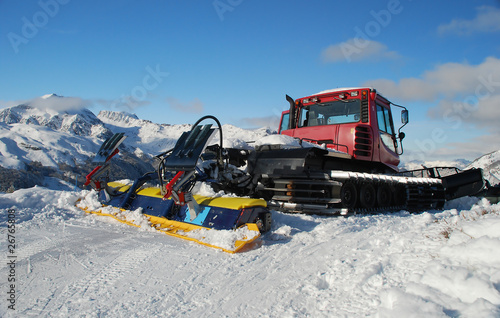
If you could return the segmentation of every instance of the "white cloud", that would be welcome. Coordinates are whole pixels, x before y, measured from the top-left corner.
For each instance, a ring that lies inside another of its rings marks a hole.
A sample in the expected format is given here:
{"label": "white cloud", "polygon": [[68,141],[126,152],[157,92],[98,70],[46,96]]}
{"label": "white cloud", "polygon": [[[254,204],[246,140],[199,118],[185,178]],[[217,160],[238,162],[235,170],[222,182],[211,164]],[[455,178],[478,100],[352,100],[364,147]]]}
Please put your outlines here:
{"label": "white cloud", "polygon": [[493,57],[488,57],[480,64],[476,65],[472,65],[465,63],[448,63],[439,65],[433,70],[424,72],[420,77],[404,78],[397,82],[385,79],[380,79],[367,81],[363,85],[373,87],[380,91],[386,96],[390,96],[395,100],[397,99],[409,101],[435,101],[442,98],[446,98],[452,100],[459,98],[465,98],[470,95],[493,95],[500,94],[500,59]]}
{"label": "white cloud", "polygon": [[[470,158],[491,151],[498,150],[500,137],[500,59],[493,57],[488,57],[481,64],[471,65],[467,63],[448,63],[436,66],[433,70],[426,71],[420,77],[404,78],[396,82],[391,80],[383,79],[368,81],[364,85],[373,87],[396,103],[400,100],[432,102],[436,105],[427,111],[428,117],[438,121],[448,137],[448,141],[436,148],[431,154],[437,158],[459,156],[461,154]],[[452,136],[469,130],[473,130],[474,134],[485,133],[481,136],[452,142]],[[424,151],[425,155],[430,155]]]}
{"label": "white cloud", "polygon": [[389,51],[388,47],[380,42],[358,38],[354,38],[338,44],[331,45],[321,52],[321,58],[326,63],[347,61],[348,62],[355,61],[389,59],[394,59],[399,57],[398,53],[394,51]]}
{"label": "white cloud", "polygon": [[460,35],[468,35],[476,33],[491,32],[495,32],[500,31],[500,9],[492,6],[481,6],[476,9],[477,13],[476,17],[471,20],[461,19],[455,19],[447,24],[443,24],[438,27],[438,33],[442,35],[452,33]]}
{"label": "white cloud", "polygon": [[58,96],[53,94],[26,100],[3,101],[1,102],[2,106],[7,107],[11,107],[24,104],[36,108],[44,110],[49,109],[54,110],[59,112],[77,110],[89,107],[93,104],[91,101],[83,99],[79,97],[68,97]]}
{"label": "white cloud", "polygon": [[249,128],[257,128],[268,127],[276,130],[279,125],[280,121],[280,116],[276,115],[275,116],[255,117],[248,117],[240,119],[239,122],[242,127]]}
{"label": "white cloud", "polygon": [[[488,129],[491,132],[500,136],[500,128],[499,124],[500,114],[500,91],[495,94],[492,94],[482,98],[472,95],[460,100],[443,100],[435,107],[430,109],[428,113],[429,117],[437,119],[442,119],[446,122],[450,123],[454,128],[459,129],[462,125],[462,123],[471,123],[479,127]],[[500,146],[500,141],[496,143]]]}
{"label": "white cloud", "polygon": [[477,158],[483,155],[494,151],[499,150],[498,135],[490,134],[475,137],[469,140],[465,141],[452,142],[442,147],[439,147],[433,154],[435,158],[445,158],[449,159],[466,158],[472,160]]}
{"label": "white cloud", "polygon": [[167,97],[166,100],[169,105],[174,109],[182,112],[193,113],[199,113],[203,112],[204,107],[202,102],[197,98],[195,98],[191,101],[187,102],[183,102],[173,97]]}

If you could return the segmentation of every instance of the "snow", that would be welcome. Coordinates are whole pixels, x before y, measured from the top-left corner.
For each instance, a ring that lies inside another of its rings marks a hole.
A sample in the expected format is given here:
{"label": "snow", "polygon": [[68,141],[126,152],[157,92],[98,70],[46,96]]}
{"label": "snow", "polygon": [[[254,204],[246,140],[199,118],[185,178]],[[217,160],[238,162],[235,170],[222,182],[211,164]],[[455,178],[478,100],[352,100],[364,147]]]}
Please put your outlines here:
{"label": "snow", "polygon": [[485,179],[489,180],[490,184],[493,185],[500,184],[500,149],[491,153],[485,155],[477,159],[470,164],[467,168],[475,167],[483,169]]}
{"label": "snow", "polygon": [[44,180],[44,187],[55,190],[71,191],[76,189],[76,185],[57,178],[51,177],[45,177]]}
{"label": "snow", "polygon": [[60,97],[56,94],[52,93],[53,94],[46,94],[40,97],[43,99],[48,99],[54,97]]}
{"label": "snow", "polygon": [[90,138],[82,136],[72,135],[64,132],[53,130],[44,126],[20,124],[15,124],[7,125],[0,123],[0,165],[6,168],[13,168],[17,169],[24,168],[24,163],[28,163],[36,160],[45,166],[57,168],[59,163],[65,163],[73,166],[75,162],[82,163],[96,152],[99,148],[101,141],[96,138]]}
{"label": "snow", "polygon": [[[318,93],[312,95],[310,96],[325,94],[330,93],[343,92],[352,90],[356,89],[360,90],[362,89],[366,89],[366,87],[350,87],[346,88],[336,88],[332,89],[324,90]],[[373,88],[369,88],[367,89],[371,89]]]}
{"label": "snow", "polygon": [[[142,152],[153,156],[173,148],[176,142],[183,132],[191,130],[192,126],[188,124],[176,125],[162,125],[154,123],[150,121],[139,119],[135,115],[124,112],[101,111],[97,116],[112,132],[124,132],[127,137],[126,144],[136,149],[140,148]],[[243,129],[232,125],[223,125],[223,146],[236,148],[247,149],[252,148],[249,144],[271,133],[269,129],[263,128],[252,130]],[[219,144],[219,132],[214,137],[212,144]],[[208,120],[200,123],[201,125],[214,123]]]}
{"label": "snow", "polygon": [[[69,106],[64,112],[48,107],[36,107],[24,104],[0,110],[0,166],[5,168],[24,169],[26,163],[37,161],[46,166],[57,168],[61,162],[72,166],[79,164],[93,157],[98,150],[102,142],[113,133],[122,132],[128,137],[124,146],[136,154],[144,154],[151,157],[173,148],[181,134],[192,129],[190,124],[175,125],[159,124],[146,120],[139,119],[136,115],[125,112],[102,111],[96,116],[87,109],[73,109]],[[261,128],[253,130],[248,130],[230,125],[223,125],[223,146],[245,149],[252,148],[251,144],[257,140],[272,133],[269,128]],[[70,99],[61,97],[54,94],[48,94],[36,99],[45,101],[48,105],[53,102],[61,103]],[[219,133],[214,138],[213,143],[219,143]],[[36,104],[35,100],[31,100],[31,104]],[[212,122],[208,121],[201,124],[208,124]]]}
{"label": "snow", "polygon": [[417,160],[413,161],[405,162],[404,161],[400,163],[399,168],[407,170],[416,170],[421,169],[425,167],[456,167],[460,169],[465,169],[471,162],[464,159],[458,160],[435,160],[422,162]]}
{"label": "snow", "polygon": [[335,153],[340,153],[345,154],[344,152],[333,149],[328,148],[324,145],[319,145],[317,144],[299,140],[290,136],[284,135],[269,135],[261,138],[255,141],[254,145],[255,147],[259,146],[270,145],[280,145],[281,149],[305,148],[309,148],[314,147],[319,148]]}
{"label": "snow", "polygon": [[192,190],[192,193],[197,195],[209,197],[215,197],[228,196],[222,190],[217,193],[213,190],[213,189],[208,183],[204,182],[200,182],[196,183]]}
{"label": "snow", "polygon": [[255,146],[272,145],[278,144],[291,148],[296,148],[301,147],[299,140],[287,135],[270,135],[261,138],[255,142]]}
{"label": "snow", "polygon": [[187,236],[198,240],[204,243],[222,248],[227,250],[234,251],[236,241],[245,239],[250,240],[258,236],[258,232],[252,231],[245,227],[233,231],[231,230],[222,230],[216,231],[203,229],[195,230],[184,234]]}
{"label": "snow", "polygon": [[[274,223],[270,232],[262,236],[262,246],[247,252],[233,255],[157,232],[143,223],[141,228],[129,227],[110,218],[86,214],[74,205],[79,198],[89,206],[98,205],[94,191],[60,191],[34,187],[0,195],[0,224],[5,228],[9,209],[16,210],[16,311],[8,310],[5,299],[0,311],[1,317],[35,317],[166,316],[288,317],[295,316],[328,317],[354,317],[367,316],[390,317],[499,317],[500,308],[500,204],[492,205],[485,199],[465,198],[449,202],[444,210],[412,214],[405,211],[344,217],[330,217],[272,212]],[[234,233],[213,232],[209,242],[234,240]],[[6,293],[8,268],[0,267],[1,289]],[[140,211],[129,211],[132,218],[140,219]],[[7,257],[6,247],[2,250],[4,261]],[[3,243],[7,234],[2,230]]]}

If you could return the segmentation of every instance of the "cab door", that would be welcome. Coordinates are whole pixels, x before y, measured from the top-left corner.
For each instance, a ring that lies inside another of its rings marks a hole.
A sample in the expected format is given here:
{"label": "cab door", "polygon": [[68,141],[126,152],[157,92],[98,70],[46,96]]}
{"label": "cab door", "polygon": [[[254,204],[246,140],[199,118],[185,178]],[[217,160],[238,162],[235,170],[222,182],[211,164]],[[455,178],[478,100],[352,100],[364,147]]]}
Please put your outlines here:
{"label": "cab door", "polygon": [[283,131],[289,129],[289,111],[287,110],[288,111],[283,111],[281,117],[278,133],[278,134],[282,134]]}
{"label": "cab door", "polygon": [[377,119],[379,134],[379,147],[380,162],[391,165],[397,166],[399,163],[399,157],[397,153],[398,144],[395,136],[392,115],[389,107],[378,103],[376,105],[377,115]]}

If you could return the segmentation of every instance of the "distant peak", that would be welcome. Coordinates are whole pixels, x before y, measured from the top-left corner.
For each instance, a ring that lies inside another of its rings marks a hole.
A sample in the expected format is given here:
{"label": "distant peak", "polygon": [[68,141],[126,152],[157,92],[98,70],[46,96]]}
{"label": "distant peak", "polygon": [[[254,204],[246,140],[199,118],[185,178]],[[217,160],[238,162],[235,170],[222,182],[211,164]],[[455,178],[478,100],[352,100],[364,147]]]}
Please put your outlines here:
{"label": "distant peak", "polygon": [[105,117],[110,118],[108,119],[113,119],[117,120],[129,118],[135,119],[139,119],[139,118],[136,114],[127,112],[125,111],[117,111],[103,110],[99,112],[98,116]]}
{"label": "distant peak", "polygon": [[62,97],[54,93],[51,94],[47,94],[42,96],[41,98],[46,99],[53,97]]}

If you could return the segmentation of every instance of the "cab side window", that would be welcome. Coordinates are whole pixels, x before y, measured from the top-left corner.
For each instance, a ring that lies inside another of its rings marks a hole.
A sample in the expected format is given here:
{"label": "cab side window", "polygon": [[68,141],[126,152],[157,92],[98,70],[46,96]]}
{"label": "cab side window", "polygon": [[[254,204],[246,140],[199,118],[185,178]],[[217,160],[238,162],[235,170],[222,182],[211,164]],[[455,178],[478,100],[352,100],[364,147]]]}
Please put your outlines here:
{"label": "cab side window", "polygon": [[289,122],[289,113],[285,113],[287,114],[283,114],[282,119],[281,125],[280,128],[280,132],[286,130],[290,128],[288,128]]}
{"label": "cab side window", "polygon": [[377,117],[378,125],[382,141],[388,148],[395,152],[396,152],[397,145],[394,138],[393,139],[394,134],[394,130],[392,124],[392,119],[390,110],[377,104]]}
{"label": "cab side window", "polygon": [[384,112],[383,108],[379,105],[377,105],[377,118],[379,130],[382,131],[386,132],[386,121],[384,116]]}
{"label": "cab side window", "polygon": [[391,135],[395,134],[394,133],[392,125],[392,120],[391,115],[388,109],[379,105],[377,105],[377,118],[379,130],[387,133]]}

